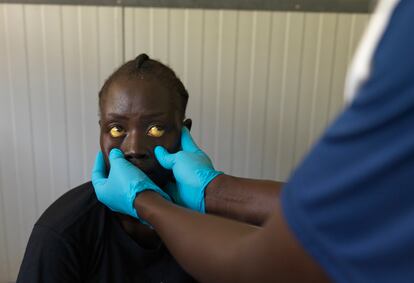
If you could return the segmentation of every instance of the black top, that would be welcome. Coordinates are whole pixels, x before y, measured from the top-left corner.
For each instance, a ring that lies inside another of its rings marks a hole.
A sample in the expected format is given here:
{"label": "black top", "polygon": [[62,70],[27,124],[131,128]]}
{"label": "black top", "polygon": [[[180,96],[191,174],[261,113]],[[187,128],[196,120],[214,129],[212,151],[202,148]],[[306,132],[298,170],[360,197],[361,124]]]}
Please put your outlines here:
{"label": "black top", "polygon": [[66,193],[52,204],[43,214],[34,226],[18,276],[17,282],[47,282],[97,282],[101,283],[110,282],[164,282],[195,282],[191,277],[187,275],[163,246],[155,250],[146,250],[141,247],[124,231],[116,217],[111,211],[97,200],[92,184],[88,182]]}

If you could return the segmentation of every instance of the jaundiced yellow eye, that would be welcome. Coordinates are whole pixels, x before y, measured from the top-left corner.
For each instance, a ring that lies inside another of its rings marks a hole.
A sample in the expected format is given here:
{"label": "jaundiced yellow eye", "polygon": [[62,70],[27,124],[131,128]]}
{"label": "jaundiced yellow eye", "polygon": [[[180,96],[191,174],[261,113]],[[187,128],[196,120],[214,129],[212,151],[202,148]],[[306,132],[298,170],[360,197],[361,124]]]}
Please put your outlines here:
{"label": "jaundiced yellow eye", "polygon": [[155,137],[157,138],[162,136],[165,132],[165,130],[158,126],[151,126],[147,133],[148,136]]}
{"label": "jaundiced yellow eye", "polygon": [[120,127],[116,126],[115,126],[111,128],[109,132],[110,134],[113,138],[117,138],[123,136],[125,134],[125,130]]}

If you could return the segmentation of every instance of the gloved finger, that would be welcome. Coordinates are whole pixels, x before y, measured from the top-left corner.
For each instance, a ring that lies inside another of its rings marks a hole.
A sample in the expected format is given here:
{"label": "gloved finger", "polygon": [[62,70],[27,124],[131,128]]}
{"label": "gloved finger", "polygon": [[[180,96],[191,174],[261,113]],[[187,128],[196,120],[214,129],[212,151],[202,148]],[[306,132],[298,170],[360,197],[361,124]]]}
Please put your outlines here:
{"label": "gloved finger", "polygon": [[110,163],[111,163],[117,159],[124,158],[124,155],[121,150],[117,148],[113,148],[113,150],[112,148],[109,155],[109,159]]}
{"label": "gloved finger", "polygon": [[194,153],[200,150],[199,148],[194,141],[189,131],[186,127],[183,127],[182,129],[181,142],[182,149],[185,151],[194,152]]}
{"label": "gloved finger", "polygon": [[106,180],[107,176],[106,175],[106,167],[103,155],[104,154],[100,151],[99,151],[96,157],[94,165],[92,172],[92,181],[94,185],[97,184],[98,184]]}
{"label": "gloved finger", "polygon": [[166,169],[167,169],[171,170],[173,166],[175,163],[175,154],[170,154],[165,148],[161,146],[157,146],[154,150],[155,155],[160,164]]}

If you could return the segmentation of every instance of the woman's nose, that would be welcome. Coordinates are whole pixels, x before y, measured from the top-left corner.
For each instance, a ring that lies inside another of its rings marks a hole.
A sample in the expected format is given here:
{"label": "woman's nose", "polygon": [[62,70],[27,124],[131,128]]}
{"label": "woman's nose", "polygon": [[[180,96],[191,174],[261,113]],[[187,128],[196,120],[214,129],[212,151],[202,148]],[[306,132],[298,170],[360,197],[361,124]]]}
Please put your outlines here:
{"label": "woman's nose", "polygon": [[125,159],[129,160],[134,159],[145,159],[149,157],[149,155],[147,151],[147,142],[145,136],[141,135],[136,131],[133,131],[128,133],[123,142],[121,146],[121,149],[124,153]]}

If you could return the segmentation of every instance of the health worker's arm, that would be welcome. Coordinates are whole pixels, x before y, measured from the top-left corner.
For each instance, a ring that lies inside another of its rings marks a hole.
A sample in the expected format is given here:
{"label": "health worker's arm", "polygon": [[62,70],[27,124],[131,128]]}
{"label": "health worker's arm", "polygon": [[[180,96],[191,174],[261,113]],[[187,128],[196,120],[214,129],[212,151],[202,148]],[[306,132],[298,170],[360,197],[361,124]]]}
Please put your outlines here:
{"label": "health worker's arm", "polygon": [[160,236],[172,254],[184,269],[201,282],[321,282],[330,282],[323,271],[301,247],[285,223],[278,200],[271,216],[263,228],[253,226],[243,223],[211,215],[205,215],[185,209],[167,201],[157,194],[146,190],[138,195],[134,203],[135,208],[140,216],[151,224]]}
{"label": "health worker's arm", "polygon": [[275,209],[277,200],[284,183],[267,180],[260,180],[236,177],[224,174],[214,178],[205,190],[205,204],[207,213],[213,214],[256,225],[262,226]]}

